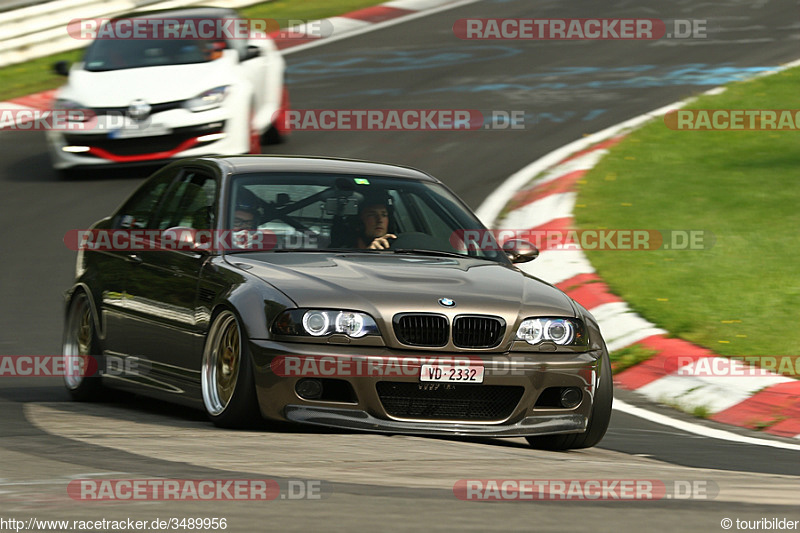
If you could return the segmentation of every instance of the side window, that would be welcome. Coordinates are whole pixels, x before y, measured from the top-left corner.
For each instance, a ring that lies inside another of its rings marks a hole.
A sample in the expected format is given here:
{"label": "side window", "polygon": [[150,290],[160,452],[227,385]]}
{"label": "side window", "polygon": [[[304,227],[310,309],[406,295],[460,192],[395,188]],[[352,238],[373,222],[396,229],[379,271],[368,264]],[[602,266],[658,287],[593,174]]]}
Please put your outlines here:
{"label": "side window", "polygon": [[212,177],[199,171],[189,170],[183,174],[175,185],[170,190],[153,224],[153,228],[162,230],[179,226],[206,230],[214,227],[214,208],[217,189],[217,181]]}
{"label": "side window", "polygon": [[118,229],[141,229],[150,228],[149,223],[161,199],[176,175],[176,171],[170,171],[152,179],[144,184],[119,211],[114,221],[114,227]]}

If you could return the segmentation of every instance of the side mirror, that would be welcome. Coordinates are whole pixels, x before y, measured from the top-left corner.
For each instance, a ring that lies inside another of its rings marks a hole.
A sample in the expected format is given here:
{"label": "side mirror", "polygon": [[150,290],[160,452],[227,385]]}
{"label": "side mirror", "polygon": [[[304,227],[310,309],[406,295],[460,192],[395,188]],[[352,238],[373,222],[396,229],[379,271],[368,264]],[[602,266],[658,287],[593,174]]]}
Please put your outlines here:
{"label": "side mirror", "polygon": [[244,60],[249,60],[261,56],[262,50],[259,46],[252,45],[248,45],[246,51]]}
{"label": "side mirror", "polygon": [[502,248],[512,263],[523,263],[531,261],[537,258],[540,252],[536,246],[527,240],[521,239],[511,239],[503,243]]}
{"label": "side mirror", "polygon": [[53,65],[52,69],[54,73],[63,76],[69,76],[69,69],[70,65],[68,61],[64,60],[60,60]]}
{"label": "side mirror", "polygon": [[210,246],[210,242],[203,242],[211,240],[211,236],[209,231],[203,231],[192,228],[181,226],[178,226],[165,229],[161,236],[161,245],[164,250],[176,250],[191,251],[199,253],[203,253],[209,250]]}

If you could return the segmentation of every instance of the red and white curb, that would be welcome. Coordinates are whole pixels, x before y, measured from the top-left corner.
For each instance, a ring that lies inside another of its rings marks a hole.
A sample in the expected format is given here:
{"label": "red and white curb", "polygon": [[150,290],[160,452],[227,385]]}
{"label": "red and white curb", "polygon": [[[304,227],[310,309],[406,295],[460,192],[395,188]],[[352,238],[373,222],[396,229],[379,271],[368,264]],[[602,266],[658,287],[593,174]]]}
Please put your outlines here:
{"label": "red and white curb", "polygon": [[[675,406],[689,412],[701,409],[712,420],[751,429],[762,429],[767,433],[787,437],[800,438],[800,381],[767,371],[752,372],[744,371],[742,362],[716,356],[713,352],[680,339],[669,338],[666,332],[633,312],[627,304],[611,292],[581,250],[542,250],[536,261],[519,265],[522,270],[557,286],[589,310],[597,319],[610,351],[636,344],[657,353],[651,358],[614,376],[619,387],[633,390],[657,402]],[[488,227],[518,230],[566,230],[575,228],[573,217],[577,183],[627,132],[648,120],[685,105],[685,101],[661,108],[570,144],[545,156],[512,176],[480,206],[477,213]],[[615,406],[640,416],[642,410],[615,400]],[[692,364],[714,369],[714,373],[692,372]],[[718,438],[727,432],[716,431],[714,436]],[[742,440],[729,433],[728,440]],[[709,434],[707,429],[693,432]]]}
{"label": "red and white curb", "polygon": [[[316,21],[292,27],[281,32],[277,36],[273,36],[279,49],[284,50],[290,48],[297,51],[320,44],[327,43],[358,34],[378,29],[440,11],[476,2],[478,0],[394,0],[379,5],[365,8],[339,16],[331,17],[325,20],[323,25]],[[332,33],[328,34],[327,28],[332,28]]]}
{"label": "red and white curb", "polygon": [[[477,2],[479,0],[394,0],[389,2],[318,21],[309,22],[283,30],[272,35],[278,49],[285,55],[394,25],[442,11]],[[50,110],[56,91],[55,89],[0,102],[0,110],[19,110],[23,109],[38,110]],[[327,29],[332,30],[323,36],[320,32]]]}

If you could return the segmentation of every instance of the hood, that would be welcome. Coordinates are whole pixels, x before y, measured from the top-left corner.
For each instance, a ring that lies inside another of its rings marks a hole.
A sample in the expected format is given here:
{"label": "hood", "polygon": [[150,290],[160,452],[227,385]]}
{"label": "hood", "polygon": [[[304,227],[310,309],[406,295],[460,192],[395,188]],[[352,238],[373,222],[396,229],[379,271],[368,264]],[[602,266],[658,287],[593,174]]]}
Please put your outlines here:
{"label": "hood", "polygon": [[[547,316],[575,316],[575,310],[569,298],[560,290],[513,267],[485,260],[401,255],[300,253],[259,253],[227,256],[227,260],[281,290],[300,307],[358,310],[370,313],[375,318],[391,321],[391,317],[400,312],[431,312],[454,316],[458,314],[489,314],[503,317],[508,324],[514,324],[519,314]],[[441,298],[455,299],[455,308],[444,307],[437,301]]]}
{"label": "hood", "polygon": [[95,72],[75,68],[70,71],[68,84],[59,91],[58,98],[70,99],[90,108],[99,107],[126,107],[137,99],[142,99],[151,104],[179,101],[192,98],[205,91],[221,85],[231,84],[236,81],[232,79],[232,67],[235,60],[232,55],[225,55],[221,58],[211,62],[180,65],[159,66]]}

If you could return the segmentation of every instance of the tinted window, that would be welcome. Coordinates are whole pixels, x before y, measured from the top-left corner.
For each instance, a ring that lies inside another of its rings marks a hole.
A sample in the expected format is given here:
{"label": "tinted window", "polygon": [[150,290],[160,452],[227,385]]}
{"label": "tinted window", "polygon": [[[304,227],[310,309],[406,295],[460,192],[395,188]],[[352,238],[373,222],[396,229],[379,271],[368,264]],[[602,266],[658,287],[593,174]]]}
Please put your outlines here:
{"label": "tinted window", "polygon": [[162,230],[178,226],[199,229],[211,229],[213,225],[214,209],[217,186],[216,180],[207,174],[196,171],[186,170],[168,193],[157,217],[150,228]]}
{"label": "tinted window", "polygon": [[120,210],[115,219],[115,227],[125,229],[150,228],[149,223],[159,202],[167,190],[169,185],[175,177],[177,171],[171,170],[162,173],[145,183]]}

